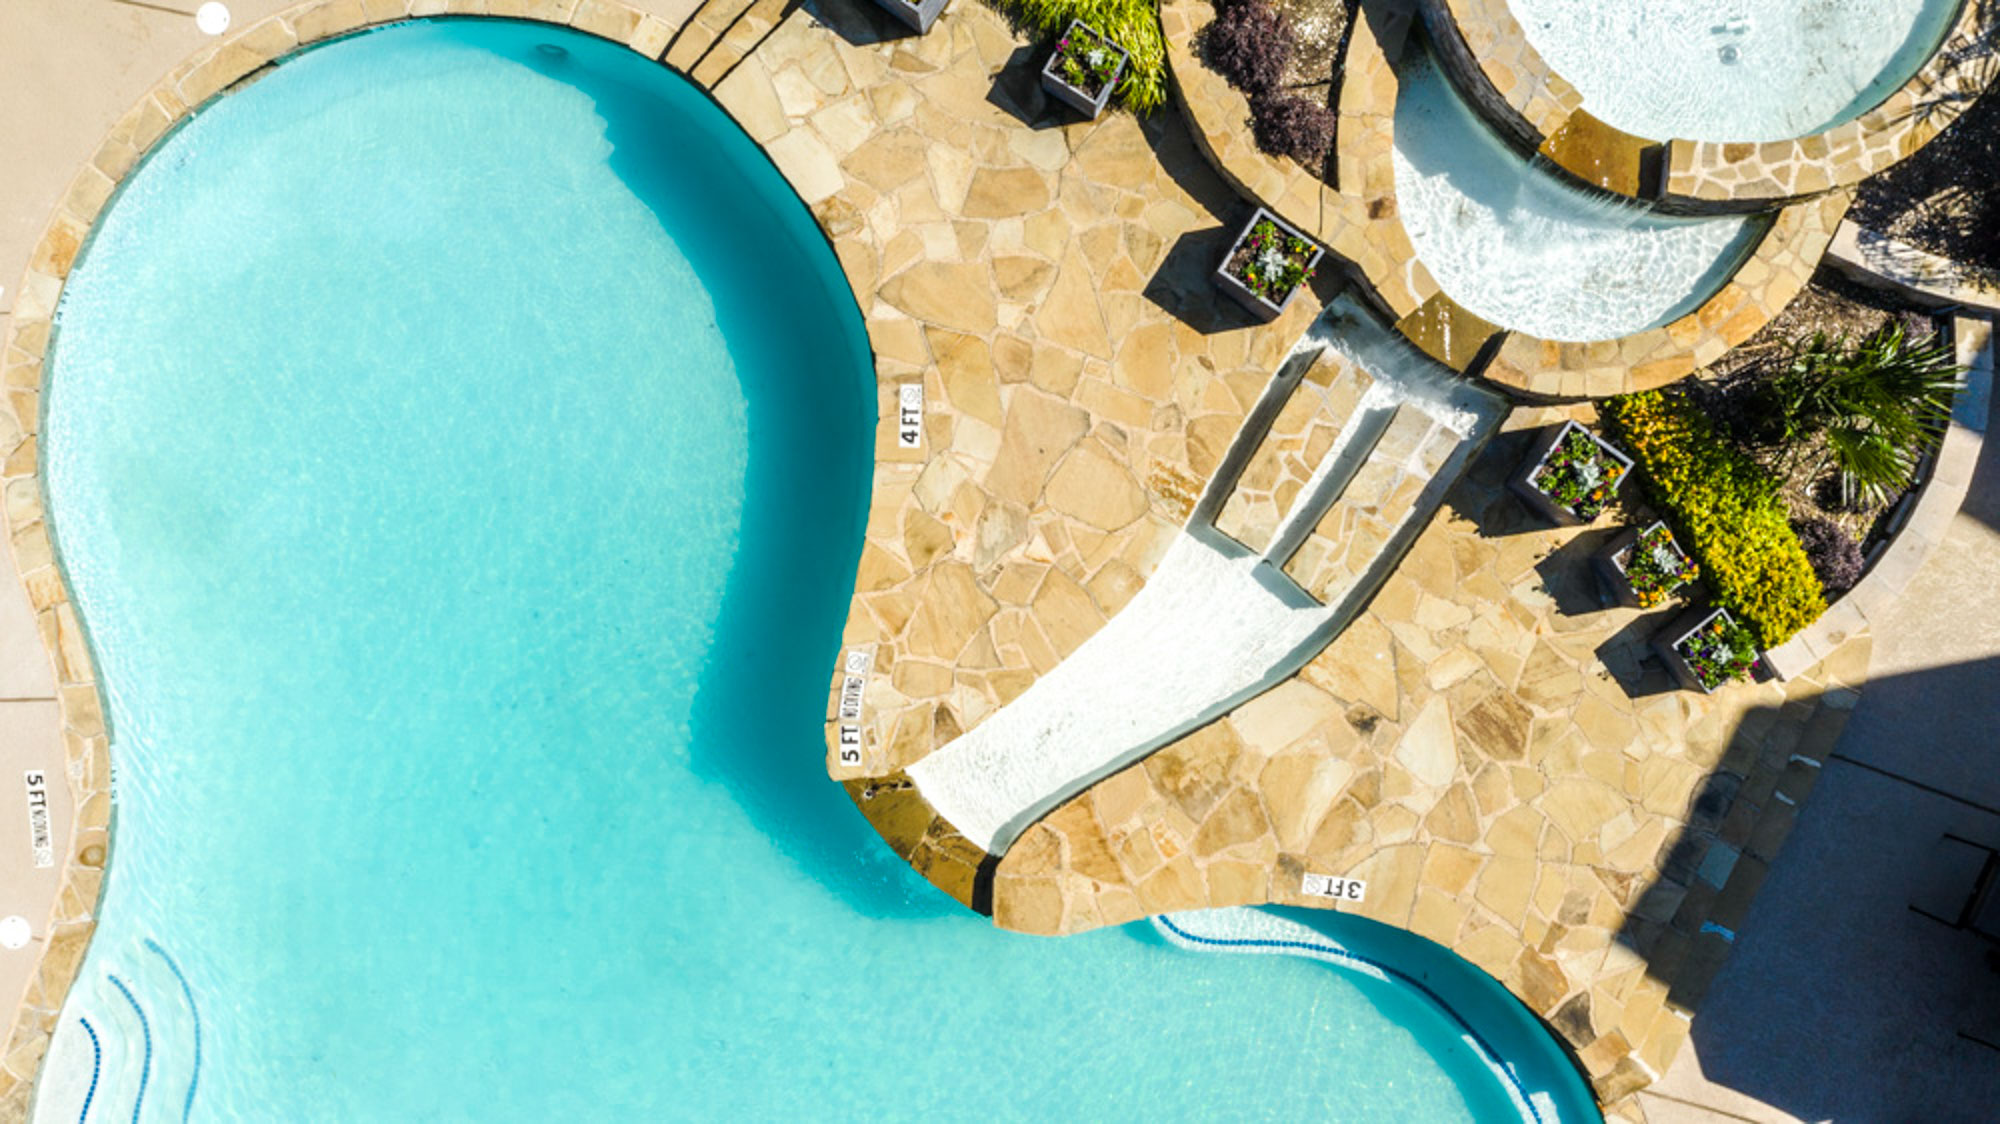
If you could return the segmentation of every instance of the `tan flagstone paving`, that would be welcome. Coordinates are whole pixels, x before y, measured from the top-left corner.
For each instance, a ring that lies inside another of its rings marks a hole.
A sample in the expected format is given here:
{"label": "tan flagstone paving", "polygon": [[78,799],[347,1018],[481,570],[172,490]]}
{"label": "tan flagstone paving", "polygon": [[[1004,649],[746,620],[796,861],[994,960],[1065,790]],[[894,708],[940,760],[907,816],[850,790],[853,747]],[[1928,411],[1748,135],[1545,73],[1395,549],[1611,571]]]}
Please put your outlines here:
{"label": "tan flagstone paving", "polygon": [[[761,2],[717,8],[591,0],[330,0],[304,6],[189,60],[119,125],[58,212],[22,288],[4,355],[19,433],[6,470],[10,497],[35,492],[33,438],[47,320],[76,246],[116,181],[179,114],[292,44],[416,12],[472,12],[567,20],[687,64],[785,172],[827,231],[859,300],[877,356],[881,413],[871,510],[845,644],[873,656],[862,691],[860,763],[841,763],[839,672],[829,698],[828,764],[891,845],[940,886],[1024,931],[1067,933],[1170,909],[1271,900],[1301,903],[1304,873],[1367,878],[1361,912],[1442,940],[1501,979],[1568,1039],[1615,1115],[1638,1113],[1626,1095],[1662,1070],[1844,719],[1866,666],[1867,637],[1851,639],[1806,677],[1701,696],[1671,691],[1638,662],[1649,620],[1588,604],[1581,554],[1599,531],[1538,529],[1499,484],[1529,430],[1560,415],[1520,411],[1360,619],[1297,677],[1068,802],[996,862],[933,817],[901,769],[1016,696],[1092,633],[1141,586],[1318,300],[1301,300],[1275,324],[1256,328],[1219,298],[1205,276],[1248,207],[1216,174],[1178,115],[1050,124],[1018,54],[1023,44],[991,10],[960,0],[927,37],[885,39],[885,18],[846,2],[780,13]],[[72,652],[61,690],[85,829],[103,824],[103,743],[93,679],[53,568],[37,504],[9,504],[14,541],[53,650]],[[0,1110],[23,1107],[49,1028],[88,935],[102,850],[72,859],[64,956],[49,955],[0,1073]],[[898,389],[921,383],[925,403],[918,447],[898,443]],[[1360,246],[1417,271],[1404,243]],[[1635,355],[1578,358],[1620,371]],[[1555,387],[1585,394],[1607,388],[1587,379]],[[1523,358],[1534,375],[1563,354]]]}
{"label": "tan flagstone paving", "polygon": [[991,897],[997,924],[1039,933],[1073,932],[1172,910],[1269,902],[1330,907],[1301,891],[1307,873],[1365,879],[1367,900],[1339,908],[1417,931],[1452,948],[1503,981],[1571,1043],[1606,1101],[1621,1099],[1664,1070],[1729,942],[1706,924],[1735,930],[1853,705],[1865,674],[1868,640],[1851,640],[1809,675],[1787,682],[1732,686],[1710,697],[1672,689],[1663,667],[1641,665],[1647,643],[1675,612],[1599,609],[1586,555],[1627,518],[1577,530],[1541,526],[1503,486],[1533,431],[1586,408],[1523,411],[1453,491],[1446,507],[1359,619],[1297,677],[1066,803],[1025,835],[998,863]]}

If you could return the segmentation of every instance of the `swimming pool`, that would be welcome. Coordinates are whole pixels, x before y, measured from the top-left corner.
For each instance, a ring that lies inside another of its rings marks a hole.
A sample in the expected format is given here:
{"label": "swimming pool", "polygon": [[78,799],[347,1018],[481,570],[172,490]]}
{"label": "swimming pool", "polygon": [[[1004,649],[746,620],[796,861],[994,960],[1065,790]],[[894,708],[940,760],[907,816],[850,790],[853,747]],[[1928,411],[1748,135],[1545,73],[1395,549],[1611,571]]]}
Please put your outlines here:
{"label": "swimming pool", "polygon": [[1728,142],[1785,140],[1830,129],[1875,107],[1915,75],[1943,41],[1965,0],[1647,0],[1643,3],[1596,0],[1507,0],[1526,37],[1556,73],[1575,87],[1587,112],[1620,129],[1646,138]]}
{"label": "swimming pool", "polygon": [[1768,219],[1737,216],[1695,219],[1671,217],[1563,182],[1550,168],[1524,159],[1491,131],[1458,93],[1427,50],[1412,48],[1396,66],[1400,85],[1394,116],[1393,161],[1399,211],[1415,251],[1443,291],[1469,311],[1498,326],[1545,339],[1577,343],[1604,340],[1658,327],[1694,311],[1724,283],[1768,225]]}
{"label": "swimming pool", "polygon": [[[1299,961],[1188,955],[1141,925],[1052,942],[1002,933],[934,892],[890,853],[823,774],[819,722],[869,494],[875,387],[863,324],[812,219],[753,145],[695,89],[622,49],[566,32],[494,20],[406,24],[308,52],[195,118],[156,149],[111,206],[67,284],[52,350],[43,446],[52,525],[101,668],[117,761],[115,847],[98,931],[50,1052],[36,1106],[39,1118],[373,1120],[1174,1117],[1515,1118],[1515,1099],[1449,1014],[1421,992]],[[1496,1038],[1501,1054],[1583,1120],[1588,1096],[1545,1035]]]}

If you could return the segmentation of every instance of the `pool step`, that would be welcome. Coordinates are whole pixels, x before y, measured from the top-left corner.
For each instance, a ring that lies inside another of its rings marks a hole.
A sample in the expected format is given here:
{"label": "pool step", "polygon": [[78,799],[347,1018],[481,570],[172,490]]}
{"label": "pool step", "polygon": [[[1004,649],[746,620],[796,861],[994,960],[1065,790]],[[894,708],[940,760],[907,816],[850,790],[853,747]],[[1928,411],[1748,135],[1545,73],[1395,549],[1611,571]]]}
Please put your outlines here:
{"label": "pool step", "polygon": [[668,47],[663,60],[704,87],[714,87],[773,30],[796,0],[706,0]]}
{"label": "pool step", "polygon": [[1372,377],[1332,349],[1323,350],[1288,394],[1282,408],[1247,461],[1215,521],[1216,528],[1259,555],[1272,548],[1301,498],[1329,483],[1337,490],[1340,481],[1366,454],[1377,429],[1368,418]]}
{"label": "pool step", "polygon": [[1417,406],[1408,402],[1398,405],[1366,459],[1303,535],[1282,535],[1269,556],[1272,562],[1282,562],[1284,572],[1316,599],[1330,606],[1361,585],[1370,569],[1389,554],[1392,542],[1420,510],[1427,514],[1435,502],[1431,486],[1464,442],[1464,437]]}
{"label": "pool step", "polygon": [[711,88],[722,80],[744,58],[769,36],[793,5],[794,0],[756,0],[723,34],[716,44],[695,68],[691,75],[698,83]]}

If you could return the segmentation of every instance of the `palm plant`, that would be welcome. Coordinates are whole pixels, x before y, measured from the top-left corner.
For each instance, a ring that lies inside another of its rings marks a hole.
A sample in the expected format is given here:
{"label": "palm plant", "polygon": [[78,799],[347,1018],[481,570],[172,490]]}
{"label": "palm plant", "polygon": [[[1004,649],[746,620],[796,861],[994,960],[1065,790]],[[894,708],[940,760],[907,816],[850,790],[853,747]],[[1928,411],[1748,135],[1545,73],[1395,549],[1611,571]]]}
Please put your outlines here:
{"label": "palm plant", "polygon": [[1829,466],[1839,472],[1844,502],[1878,505],[1911,482],[1920,459],[1939,442],[1962,373],[1940,342],[1912,342],[1898,321],[1856,343],[1821,333],[1793,344],[1789,365],[1767,385],[1766,400],[1782,430],[1786,458],[1815,457],[1810,474],[1816,477]]}

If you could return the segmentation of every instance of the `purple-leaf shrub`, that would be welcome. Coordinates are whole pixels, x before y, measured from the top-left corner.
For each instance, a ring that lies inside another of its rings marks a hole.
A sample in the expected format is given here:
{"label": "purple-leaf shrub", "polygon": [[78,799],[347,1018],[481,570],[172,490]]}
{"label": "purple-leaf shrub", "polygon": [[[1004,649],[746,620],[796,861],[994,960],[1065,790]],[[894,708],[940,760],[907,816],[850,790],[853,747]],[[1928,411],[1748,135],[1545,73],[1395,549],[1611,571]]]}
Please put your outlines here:
{"label": "purple-leaf shrub", "polygon": [[1290,31],[1283,16],[1263,0],[1238,0],[1224,8],[1204,33],[1203,45],[1208,64],[1236,87],[1254,96],[1276,89],[1291,59],[1293,47]]}

